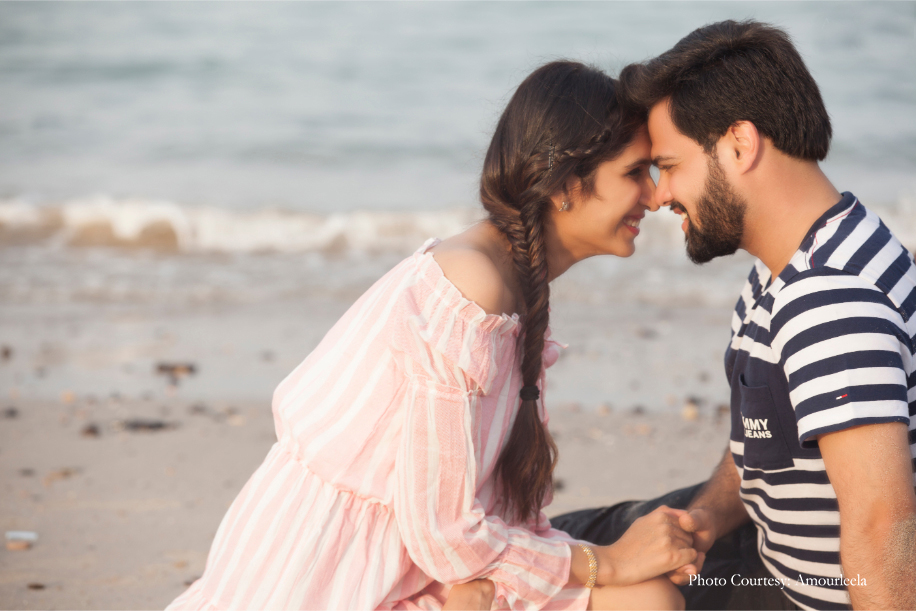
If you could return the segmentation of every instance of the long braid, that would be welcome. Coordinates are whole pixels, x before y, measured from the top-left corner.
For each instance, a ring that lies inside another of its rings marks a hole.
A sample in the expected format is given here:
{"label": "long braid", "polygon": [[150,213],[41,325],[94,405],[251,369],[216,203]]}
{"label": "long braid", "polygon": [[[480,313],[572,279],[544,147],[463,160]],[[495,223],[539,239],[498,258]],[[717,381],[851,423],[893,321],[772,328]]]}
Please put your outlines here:
{"label": "long braid", "polygon": [[520,522],[536,516],[552,487],[552,474],[557,458],[557,447],[539,415],[537,386],[542,370],[542,357],[549,320],[548,254],[546,233],[554,193],[565,193],[570,180],[579,180],[582,194],[589,193],[598,164],[616,156],[630,141],[641,123],[622,118],[615,96],[615,82],[599,71],[574,62],[552,62],[535,71],[521,84],[501,117],[487,153],[481,180],[480,198],[489,215],[488,220],[508,241],[523,306],[517,349],[519,353],[523,387],[519,409],[510,434],[497,462],[496,472],[503,495],[503,511]]}
{"label": "long braid", "polygon": [[[547,252],[544,231],[544,219],[551,201],[535,200],[520,209],[519,220],[523,230],[523,239],[517,240],[509,239],[512,249],[512,257],[522,290],[524,309],[520,338],[522,384],[526,387],[536,386],[541,373],[545,335],[549,321],[549,294]],[[520,447],[528,444],[536,448],[546,448],[547,452],[502,452],[496,468],[500,476],[508,511],[521,521],[539,512],[545,497],[552,486],[552,473],[558,457],[557,447],[548,430],[543,426],[539,413],[537,399],[523,399],[506,447]],[[510,495],[510,487],[521,491],[521,495]]]}

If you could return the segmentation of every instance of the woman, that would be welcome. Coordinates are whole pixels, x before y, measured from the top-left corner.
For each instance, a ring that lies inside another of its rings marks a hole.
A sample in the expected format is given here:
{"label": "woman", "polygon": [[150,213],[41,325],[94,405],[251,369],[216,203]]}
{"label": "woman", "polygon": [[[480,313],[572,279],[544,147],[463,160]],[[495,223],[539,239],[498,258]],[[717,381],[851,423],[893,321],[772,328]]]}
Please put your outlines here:
{"label": "woman", "polygon": [[549,503],[556,448],[548,433],[541,395],[545,368],[556,360],[559,346],[548,339],[549,282],[578,261],[597,254],[632,255],[640,217],[654,207],[647,132],[638,120],[624,116],[616,103],[614,79],[578,63],[555,62],[538,69],[521,84],[499,121],[484,164],[480,194],[489,219],[445,241],[431,240],[368,290],[274,393],[273,408],[279,440],[230,508],[217,533],[203,576],[169,608],[491,608],[591,608],[679,607],[684,601],[664,574],[678,568],[689,571],[696,557],[690,537],[676,526],[677,511],[663,508],[637,521],[616,544],[604,547],[581,545],[550,526],[541,509]]}

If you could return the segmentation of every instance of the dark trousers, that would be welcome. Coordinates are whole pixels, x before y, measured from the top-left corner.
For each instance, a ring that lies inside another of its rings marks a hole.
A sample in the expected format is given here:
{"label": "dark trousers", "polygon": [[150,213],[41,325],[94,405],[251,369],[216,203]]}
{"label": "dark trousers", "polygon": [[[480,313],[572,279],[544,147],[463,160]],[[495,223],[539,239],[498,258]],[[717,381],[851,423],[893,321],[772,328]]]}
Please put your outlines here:
{"label": "dark trousers", "polygon": [[[688,609],[799,609],[775,586],[739,585],[742,578],[770,577],[757,552],[757,531],[753,523],[749,523],[717,540],[708,552],[700,574],[705,582],[680,587]],[[552,527],[568,532],[572,537],[599,545],[609,545],[618,540],[635,520],[662,505],[684,510],[704,484],[697,485],[674,491],[652,500],[624,502],[608,507],[571,512],[551,519]]]}

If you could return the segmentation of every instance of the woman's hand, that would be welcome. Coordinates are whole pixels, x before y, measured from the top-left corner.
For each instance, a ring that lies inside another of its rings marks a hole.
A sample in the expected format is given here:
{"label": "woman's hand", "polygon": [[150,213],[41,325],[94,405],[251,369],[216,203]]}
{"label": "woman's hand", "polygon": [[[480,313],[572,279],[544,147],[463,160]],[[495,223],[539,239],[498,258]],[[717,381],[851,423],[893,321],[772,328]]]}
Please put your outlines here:
{"label": "woman's hand", "polygon": [[636,520],[618,541],[609,546],[594,547],[598,562],[598,585],[624,586],[639,583],[680,568],[688,575],[697,572],[692,565],[699,557],[693,546],[693,536],[680,527],[679,518],[685,511],[663,506]]}
{"label": "woman's hand", "polygon": [[479,579],[465,583],[453,586],[443,606],[443,611],[477,610],[484,611],[490,611],[495,593],[495,586],[493,582],[487,579]]}

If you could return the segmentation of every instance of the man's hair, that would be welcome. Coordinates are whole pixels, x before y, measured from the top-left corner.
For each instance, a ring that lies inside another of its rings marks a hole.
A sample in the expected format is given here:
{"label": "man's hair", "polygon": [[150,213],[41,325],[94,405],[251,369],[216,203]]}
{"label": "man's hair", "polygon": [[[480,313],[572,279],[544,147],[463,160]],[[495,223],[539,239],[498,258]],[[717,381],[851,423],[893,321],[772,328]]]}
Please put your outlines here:
{"label": "man's hair", "polygon": [[821,161],[826,157],[832,133],[829,117],[817,86],[787,34],[776,27],[751,20],[740,22],[728,20],[704,26],[684,37],[672,49],[645,63],[628,65],[621,73],[619,95],[623,104],[631,110],[645,114],[657,103],[669,98],[672,121],[679,131],[697,142],[708,152],[736,121],[748,120],[781,151],[796,158]]}

